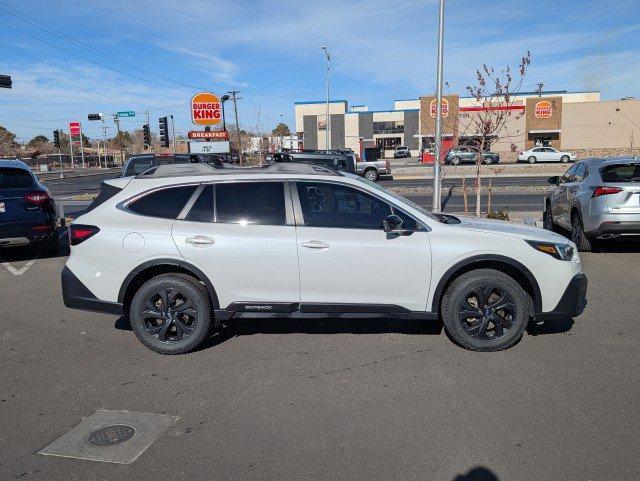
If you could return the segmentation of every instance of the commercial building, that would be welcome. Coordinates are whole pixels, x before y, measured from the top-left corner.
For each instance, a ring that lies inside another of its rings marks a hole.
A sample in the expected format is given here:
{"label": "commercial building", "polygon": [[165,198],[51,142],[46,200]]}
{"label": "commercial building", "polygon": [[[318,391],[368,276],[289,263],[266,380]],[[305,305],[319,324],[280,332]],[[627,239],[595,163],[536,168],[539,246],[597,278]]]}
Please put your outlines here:
{"label": "commercial building", "polygon": [[[501,153],[512,153],[539,145],[548,145],[558,149],[579,151],[585,155],[613,155],[635,153],[640,145],[640,101],[630,98],[615,100],[600,100],[600,91],[569,92],[569,91],[524,92],[505,101],[479,101],[475,98],[448,95],[443,98],[443,142],[445,149],[453,145],[477,142],[480,137],[478,120],[488,111],[505,112],[502,128],[485,137],[486,148]],[[389,157],[396,146],[408,146],[415,155],[419,150],[432,148],[435,126],[435,96],[424,96],[419,98],[395,100],[393,110],[373,111],[362,105],[349,106],[347,100],[331,100],[330,105],[330,148],[349,148],[361,153],[364,146],[377,146]],[[296,131],[304,149],[324,149],[326,145],[326,101],[321,101],[294,102]]]}

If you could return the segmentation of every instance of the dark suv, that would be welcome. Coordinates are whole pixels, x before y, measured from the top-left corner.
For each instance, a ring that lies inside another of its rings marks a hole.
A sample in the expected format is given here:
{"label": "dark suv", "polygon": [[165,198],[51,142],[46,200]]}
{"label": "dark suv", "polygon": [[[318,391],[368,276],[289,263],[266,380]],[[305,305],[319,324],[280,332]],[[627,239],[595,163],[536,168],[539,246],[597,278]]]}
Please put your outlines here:
{"label": "dark suv", "polygon": [[[460,146],[459,147],[453,148],[448,151],[444,160],[446,164],[457,165],[463,163],[476,163],[476,158],[477,150],[468,147]],[[499,162],[499,155],[493,152],[485,151],[482,154],[484,164],[494,164]]]}
{"label": "dark suv", "polygon": [[153,167],[166,164],[191,163],[206,163],[222,168],[223,164],[222,160],[219,156],[210,154],[178,154],[166,156],[149,154],[131,156],[127,161],[122,174],[123,178],[137,175]]}
{"label": "dark suv", "polygon": [[56,254],[59,249],[59,234],[57,226],[57,213],[56,206],[47,188],[40,183],[25,163],[17,160],[0,160],[0,247],[7,247],[37,243],[43,245],[46,254],[51,255]]}

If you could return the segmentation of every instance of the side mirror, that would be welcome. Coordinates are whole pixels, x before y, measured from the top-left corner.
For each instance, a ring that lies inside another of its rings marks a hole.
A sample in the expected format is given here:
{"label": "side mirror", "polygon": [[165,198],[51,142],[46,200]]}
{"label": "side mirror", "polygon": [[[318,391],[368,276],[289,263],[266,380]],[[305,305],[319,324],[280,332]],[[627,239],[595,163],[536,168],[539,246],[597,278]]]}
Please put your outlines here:
{"label": "side mirror", "polygon": [[558,176],[553,176],[548,178],[548,183],[554,185],[558,185],[560,180],[560,177]]}
{"label": "side mirror", "polygon": [[402,228],[403,224],[402,219],[398,216],[393,214],[386,217],[383,221],[383,229],[387,234],[404,235],[408,235],[412,232]]}

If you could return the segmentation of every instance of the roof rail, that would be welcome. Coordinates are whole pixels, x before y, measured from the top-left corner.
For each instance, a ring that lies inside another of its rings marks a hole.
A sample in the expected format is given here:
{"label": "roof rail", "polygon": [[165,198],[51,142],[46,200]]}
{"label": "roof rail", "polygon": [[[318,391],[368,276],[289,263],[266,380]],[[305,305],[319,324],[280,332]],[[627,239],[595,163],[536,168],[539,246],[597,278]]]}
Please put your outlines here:
{"label": "roof rail", "polygon": [[314,175],[342,175],[338,172],[324,165],[317,165],[301,162],[291,162],[281,163],[277,162],[263,166],[239,167],[232,166],[216,167],[206,163],[172,164],[165,164],[152,167],[134,177],[137,179],[142,179],[209,175],[231,175],[254,174],[291,174]]}

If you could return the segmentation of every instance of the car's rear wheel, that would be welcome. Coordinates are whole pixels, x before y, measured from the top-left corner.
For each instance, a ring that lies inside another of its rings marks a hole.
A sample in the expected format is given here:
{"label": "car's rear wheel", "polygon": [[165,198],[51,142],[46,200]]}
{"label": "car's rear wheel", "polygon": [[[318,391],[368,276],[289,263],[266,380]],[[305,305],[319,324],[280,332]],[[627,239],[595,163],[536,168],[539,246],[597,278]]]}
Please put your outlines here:
{"label": "car's rear wheel", "polygon": [[560,159],[562,163],[568,163],[570,160],[569,156],[565,155],[562,155]]}
{"label": "car's rear wheel", "polygon": [[454,156],[451,160],[450,164],[451,163],[453,165],[459,165],[461,161],[460,157],[458,156]]}
{"label": "car's rear wheel", "polygon": [[571,219],[571,239],[576,245],[579,252],[591,252],[593,248],[593,242],[585,235],[580,215],[577,213],[573,213]]}
{"label": "car's rear wheel", "polygon": [[206,289],[195,278],[182,274],[164,274],[153,278],[142,285],[133,297],[129,311],[131,326],[139,340],[148,348],[161,354],[181,354],[189,352],[198,347],[209,331],[211,323],[211,307]]}
{"label": "car's rear wheel", "polygon": [[365,171],[364,176],[367,180],[375,182],[378,178],[378,172],[374,169],[369,169]]}
{"label": "car's rear wheel", "polygon": [[488,156],[483,159],[484,164],[486,164],[488,165],[493,163],[493,157],[489,156]]}
{"label": "car's rear wheel", "polygon": [[509,348],[521,339],[530,317],[530,297],[515,279],[504,273],[493,269],[477,269],[463,274],[452,282],[446,291],[442,303],[442,316],[447,332],[461,346],[474,351],[497,351]]}
{"label": "car's rear wheel", "polygon": [[527,159],[530,164],[536,163],[537,162],[537,158],[534,156],[529,156],[528,159]]}

